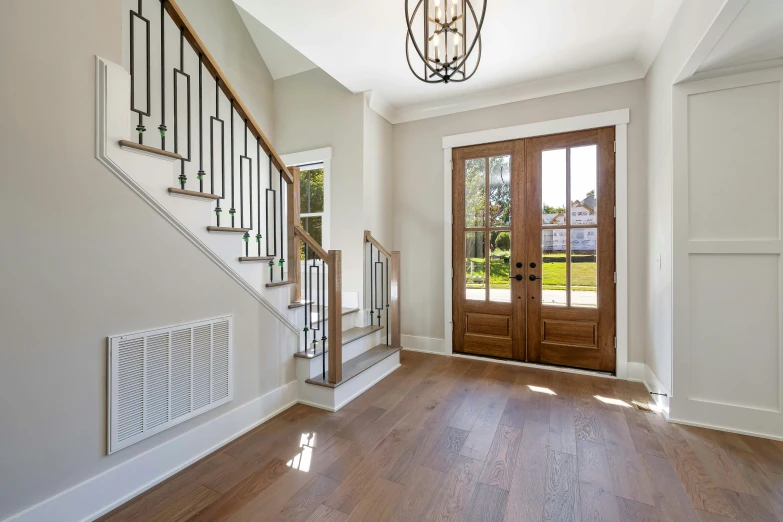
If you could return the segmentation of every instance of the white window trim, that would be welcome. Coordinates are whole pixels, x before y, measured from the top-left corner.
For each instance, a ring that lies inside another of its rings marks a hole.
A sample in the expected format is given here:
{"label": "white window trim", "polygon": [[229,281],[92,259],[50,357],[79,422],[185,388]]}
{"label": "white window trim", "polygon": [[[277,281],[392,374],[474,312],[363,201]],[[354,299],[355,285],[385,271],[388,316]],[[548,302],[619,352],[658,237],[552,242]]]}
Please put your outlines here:
{"label": "white window trim", "polygon": [[322,247],[328,251],[330,247],[331,199],[331,171],[332,147],[326,147],[318,149],[282,155],[281,159],[286,166],[293,166],[308,165],[316,163],[322,163],[324,171],[324,213],[302,214],[301,217],[323,215],[322,228]]}
{"label": "white window trim", "polygon": [[616,176],[616,265],[617,271],[616,294],[616,326],[617,338],[616,361],[616,376],[620,379],[629,379],[628,342],[628,199],[627,125],[630,121],[630,108],[502,128],[481,131],[443,137],[442,144],[444,151],[444,281],[445,353],[451,356],[453,344],[452,291],[452,164],[452,149],[460,147],[611,126],[615,126],[616,154],[615,160]]}

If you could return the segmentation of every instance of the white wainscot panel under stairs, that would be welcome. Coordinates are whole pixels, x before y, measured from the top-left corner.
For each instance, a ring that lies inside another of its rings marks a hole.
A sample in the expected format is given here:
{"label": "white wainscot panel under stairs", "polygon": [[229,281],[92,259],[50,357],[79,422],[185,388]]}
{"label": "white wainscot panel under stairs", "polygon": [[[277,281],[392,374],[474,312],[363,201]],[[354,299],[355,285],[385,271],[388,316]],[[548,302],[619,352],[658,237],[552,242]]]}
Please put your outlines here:
{"label": "white wainscot panel under stairs", "polygon": [[[291,305],[292,284],[285,284],[287,273],[280,274],[278,263],[274,262],[274,283],[270,285],[269,258],[256,258],[251,250],[247,259],[241,233],[219,231],[207,226],[213,224],[215,198],[202,197],[177,189],[181,161],[155,152],[120,145],[136,136],[131,136],[130,75],[123,67],[97,57],[96,157],[194,244],[277,317],[289,329],[299,336],[297,347],[291,350],[291,356],[297,354],[298,401],[334,411],[399,367],[399,350],[388,348],[384,328],[366,326],[369,315],[358,308],[358,293],[343,291],[343,303],[349,308],[343,308],[343,381],[335,387],[321,379],[324,365],[318,344],[313,355],[312,330],[306,340],[303,330],[306,312],[297,304]],[[319,339],[326,328],[326,321],[314,307],[312,320],[320,325]],[[228,212],[224,209],[224,222],[228,221]],[[311,355],[300,357],[308,349]]]}

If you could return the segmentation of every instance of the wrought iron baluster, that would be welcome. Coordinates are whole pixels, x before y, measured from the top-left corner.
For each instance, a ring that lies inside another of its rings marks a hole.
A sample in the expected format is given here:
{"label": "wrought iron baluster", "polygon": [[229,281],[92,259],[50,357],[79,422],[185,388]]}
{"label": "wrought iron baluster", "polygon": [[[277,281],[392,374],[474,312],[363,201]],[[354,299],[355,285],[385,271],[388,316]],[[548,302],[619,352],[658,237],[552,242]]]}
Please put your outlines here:
{"label": "wrought iron baluster", "polygon": [[375,295],[375,299],[373,305],[377,312],[378,325],[380,328],[381,324],[383,305],[384,282],[383,269],[383,264],[380,259],[381,253],[378,248],[377,256],[377,260],[374,265],[375,279],[375,284],[378,285],[378,278],[377,271],[380,264],[380,305],[377,301],[379,294],[376,288]]}
{"label": "wrought iron baluster", "polygon": [[215,82],[215,102],[216,112],[215,116],[210,118],[210,136],[211,188],[212,194],[215,194],[215,184],[214,180],[215,166],[214,137],[214,122],[220,122],[221,144],[221,185],[222,189],[215,210],[217,226],[220,226],[220,218],[222,211],[220,204],[221,200],[225,200],[225,160],[224,156],[225,146],[225,135],[224,122],[220,117],[220,106],[219,102],[220,84],[220,79],[216,75]]}
{"label": "wrought iron baluster", "polygon": [[[143,133],[147,130],[143,123],[143,117],[151,115],[151,30],[150,21],[143,16],[143,0],[138,0],[137,11],[130,11],[130,64],[131,86],[131,111],[138,113],[138,122],[136,129],[138,134],[139,144],[143,144]],[[136,107],[135,99],[136,81],[136,68],[135,35],[136,19],[141,20],[145,25],[146,47],[146,111]]]}
{"label": "wrought iron baluster", "polygon": [[[202,77],[203,67],[203,53],[199,53],[199,170],[197,174],[197,177],[199,181],[199,191],[203,193],[204,191],[204,184],[203,180],[205,173],[204,169],[203,154],[204,149],[203,142],[203,91],[202,87],[203,81]],[[212,192],[214,195],[214,187]]]}
{"label": "wrought iron baluster", "polygon": [[181,160],[181,173],[178,178],[181,188],[184,189],[187,179],[185,172],[185,162],[191,161],[191,115],[190,76],[184,72],[184,26],[180,26],[180,64],[179,69],[175,68],[173,72],[174,122],[174,152],[179,153],[179,109],[178,92],[179,88],[178,79],[180,75],[186,79],[187,97],[187,156],[183,156]]}
{"label": "wrought iron baluster", "polygon": [[[326,270],[327,266],[325,260],[321,259],[322,276],[321,281],[321,294],[322,304],[321,308],[322,312],[322,321],[323,325],[321,342],[322,340],[322,348],[324,361],[326,360],[328,351],[326,342],[327,340],[326,334],[327,330],[326,323],[327,318],[326,287],[326,281],[327,277]],[[324,379],[327,377],[324,374]]]}
{"label": "wrought iron baluster", "polygon": [[386,323],[386,336],[387,346],[389,346],[389,318],[390,306],[389,301],[390,289],[389,266],[389,258],[385,258],[386,268],[386,309],[385,313]]}
{"label": "wrought iron baluster", "polygon": [[260,233],[261,227],[261,205],[260,201],[261,195],[261,185],[260,162],[260,137],[257,137],[257,231],[256,238],[258,253],[258,257],[261,257],[261,245],[260,241],[262,237]]}
{"label": "wrought iron baluster", "polygon": [[235,213],[236,215],[235,204],[234,159],[234,100],[232,97],[230,107],[230,162],[231,170],[230,168],[231,196],[231,208],[228,210],[231,217],[231,227],[235,228]]}
{"label": "wrought iron baluster", "polygon": [[161,149],[165,151],[165,141],[166,127],[165,123],[166,119],[165,100],[165,6],[166,0],[161,0],[160,24],[161,50],[161,123],[158,128],[161,136]]}
{"label": "wrought iron baluster", "polygon": [[[247,141],[248,127],[248,118],[245,119],[244,140],[244,154],[240,156],[240,176],[239,180],[240,194],[240,227],[245,229],[244,212],[244,162],[249,163],[248,175],[249,183],[250,209],[250,224],[247,228],[252,229],[252,159],[248,155]],[[245,244],[245,256],[249,256],[249,241],[250,235],[248,230],[243,235],[243,240]]]}
{"label": "wrought iron baluster", "polygon": [[[277,243],[276,230],[277,226],[276,221],[276,192],[272,187],[272,157],[269,153],[269,169],[268,167],[269,180],[268,187],[265,192],[266,224],[266,255],[270,257],[268,264],[270,272],[270,282],[273,282],[273,273],[274,263],[273,259],[277,254]],[[270,235],[269,231],[270,217],[269,209],[270,193],[272,197],[272,231],[273,245],[274,249],[270,253]]]}
{"label": "wrought iron baluster", "polygon": [[312,304],[310,299],[310,295],[308,283],[308,278],[307,261],[309,253],[309,247],[305,242],[305,255],[304,259],[305,263],[304,276],[304,322],[305,344],[304,343],[305,352],[307,352],[309,344],[309,334],[308,336],[309,329],[312,319]]}
{"label": "wrought iron baluster", "polygon": [[368,264],[368,270],[370,278],[369,284],[370,286],[370,298],[369,302],[370,314],[370,325],[372,326],[374,323],[374,313],[375,299],[374,290],[375,290],[373,262],[372,258],[373,256],[373,245],[374,244],[370,243],[370,248]]}
{"label": "wrought iron baluster", "polygon": [[280,209],[280,259],[278,264],[280,268],[280,277],[282,282],[284,279],[284,265],[285,261],[284,254],[285,239],[283,228],[285,220],[283,214],[284,208],[283,203],[283,199],[285,187],[282,172],[282,168],[279,171],[279,187]]}

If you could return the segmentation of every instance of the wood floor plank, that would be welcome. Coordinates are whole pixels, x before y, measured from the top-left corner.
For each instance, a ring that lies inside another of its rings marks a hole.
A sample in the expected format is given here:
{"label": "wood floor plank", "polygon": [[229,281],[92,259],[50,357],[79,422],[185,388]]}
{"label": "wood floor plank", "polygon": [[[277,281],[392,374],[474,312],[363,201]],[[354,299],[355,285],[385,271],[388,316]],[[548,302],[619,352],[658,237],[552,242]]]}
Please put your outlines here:
{"label": "wood floor plank", "polygon": [[719,488],[752,495],[759,495],[759,491],[747,480],[742,472],[742,467],[738,466],[734,458],[722,446],[719,441],[709,435],[709,430],[698,428],[683,427],[680,431],[686,439],[699,460],[705,467],[715,485]]}
{"label": "wood floor plank", "polygon": [[547,445],[550,433],[549,426],[538,422],[528,421],[523,429],[522,439],[518,450],[517,461],[509,491],[509,497],[505,522],[528,521],[537,521],[542,520],[547,496]]}
{"label": "wood floor plank", "polygon": [[413,473],[410,486],[406,490],[395,509],[382,519],[386,522],[402,522],[422,520],[430,510],[440,489],[446,478],[446,474],[436,470],[422,466],[418,466]]}
{"label": "wood floor plank", "polygon": [[238,511],[246,504],[254,499],[263,491],[275,483],[284,475],[291,471],[290,467],[286,466],[286,463],[278,459],[274,459],[266,465],[240,482],[193,518],[194,521],[220,521],[229,519],[231,515]]}
{"label": "wood floor plank", "polygon": [[654,426],[664,448],[666,455],[692,503],[694,508],[735,518],[735,513],[711,478],[704,465],[698,458],[688,442],[676,425]]}
{"label": "wood floor plank", "polygon": [[634,445],[627,422],[627,417],[621,411],[603,411],[599,413],[611,479],[615,495],[631,500],[651,505],[653,504],[649,481],[644,467]]}
{"label": "wood floor plank", "polygon": [[339,484],[336,480],[318,474],[314,474],[313,478],[307,483],[287,502],[283,508],[273,519],[277,522],[305,522]]}
{"label": "wood floor plank", "polygon": [[506,395],[501,399],[493,400],[486,404],[480,413],[469,434],[459,454],[465,456],[479,460],[485,460],[490,449],[492,441],[500,423],[508,397]]}
{"label": "wood floor plank", "polygon": [[281,512],[293,497],[299,493],[313,479],[313,474],[296,470],[292,470],[284,475],[227,518],[231,522],[256,522],[264,514],[275,514]]}
{"label": "wood floor plank", "polygon": [[549,434],[548,440],[550,449],[563,453],[576,455],[575,412],[566,402],[558,399],[551,401],[550,411]]}
{"label": "wood floor plank", "polygon": [[356,467],[341,483],[324,502],[327,506],[340,510],[347,514],[351,514],[367,492],[381,476],[383,470],[403,453],[409,443],[392,436],[389,436],[382,441],[374,452],[360,462]]}
{"label": "wood floor plank", "polygon": [[508,498],[508,491],[496,488],[482,483],[478,483],[469,502],[468,508],[462,520],[466,522],[502,522],[504,521]]}
{"label": "wood floor plank", "polygon": [[522,439],[523,429],[500,425],[496,432],[485,462],[479,482],[508,491],[512,480],[519,448]]}
{"label": "wood floor plank", "polygon": [[549,450],[548,454],[547,471],[547,491],[543,513],[543,521],[580,521],[579,492],[577,462],[577,456]]}
{"label": "wood floor plank", "polygon": [[730,504],[737,516],[738,520],[753,522],[774,522],[779,521],[775,514],[762,503],[759,498],[749,495],[728,490],[723,490],[724,495]]}
{"label": "wood floor plank", "polygon": [[149,519],[150,522],[182,522],[190,519],[191,517],[217,500],[221,494],[203,486],[201,486],[188,495],[172,503],[157,515]]}
{"label": "wood floor plank", "polygon": [[467,437],[469,432],[448,426],[444,431],[439,439],[433,446],[423,460],[421,465],[443,472],[448,472],[460,453],[463,444]]}
{"label": "wood floor plank", "polygon": [[434,500],[429,512],[424,518],[428,522],[456,522],[460,520],[465,512],[469,500],[471,499],[484,463],[483,461],[472,459],[468,457],[459,456],[447,475]]}
{"label": "wood floor plank", "polygon": [[406,490],[405,486],[379,477],[369,488],[359,503],[346,520],[349,522],[377,522],[383,520],[392,513],[399,504]]}
{"label": "wood floor plank", "polygon": [[750,448],[755,453],[766,470],[772,473],[783,474],[783,442],[757,437],[745,437],[745,442]]}
{"label": "wood floor plank", "polygon": [[665,453],[662,446],[647,417],[643,413],[634,411],[626,414],[626,418],[629,429],[635,448],[638,453],[644,453],[661,457],[665,457]]}
{"label": "wood floor plank", "polygon": [[386,410],[371,406],[362,412],[340,432],[341,438],[360,443],[367,434],[368,427],[372,425],[383,415],[388,411]]}
{"label": "wood floor plank", "polygon": [[660,519],[654,506],[640,503],[620,497],[616,497],[620,519],[622,522],[660,522]]}
{"label": "wood floor plank", "polygon": [[603,445],[581,440],[577,440],[577,463],[579,486],[580,512],[582,520],[592,520],[619,521],[620,519],[605,449]]}
{"label": "wood floor plank", "polygon": [[655,506],[658,512],[659,517],[662,522],[698,522],[698,516],[672,465],[667,459],[650,455],[642,454],[642,459],[649,476]]}
{"label": "wood floor plank", "polygon": [[443,401],[435,407],[423,426],[414,434],[402,434],[401,439],[411,441],[402,455],[389,464],[384,471],[382,476],[386,479],[408,486],[412,472],[416,466],[420,465],[439,441],[444,432],[448,427],[448,423],[457,409],[458,405],[449,401]]}
{"label": "wood floor plank", "polygon": [[305,522],[346,522],[349,516],[322,504],[317,507],[317,508]]}
{"label": "wood floor plank", "polygon": [[696,510],[698,517],[701,522],[734,522],[735,519],[715,514],[700,510]]}

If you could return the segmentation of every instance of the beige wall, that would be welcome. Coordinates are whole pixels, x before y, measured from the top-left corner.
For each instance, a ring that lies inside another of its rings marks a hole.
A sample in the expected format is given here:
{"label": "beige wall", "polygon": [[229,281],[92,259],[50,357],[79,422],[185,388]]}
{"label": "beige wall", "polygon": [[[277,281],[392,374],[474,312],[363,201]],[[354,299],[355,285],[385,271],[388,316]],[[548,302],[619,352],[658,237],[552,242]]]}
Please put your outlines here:
{"label": "beige wall", "polygon": [[403,273],[402,334],[444,339],[444,260],[443,255],[444,205],[442,137],[449,135],[543,121],[625,108],[630,108],[631,122],[628,127],[629,290],[629,356],[631,361],[643,361],[644,355],[646,290],[646,229],[647,197],[645,139],[646,117],[644,82],[639,80],[440,117],[396,125],[393,129],[394,155],[394,239],[393,248],[402,252]]}
{"label": "beige wall", "polygon": [[362,292],[362,262],[364,221],[362,217],[364,173],[364,95],[352,93],[319,68],[276,80],[274,86],[276,115],[275,132],[275,147],[281,155],[332,146],[331,181],[330,199],[331,204],[330,249],[342,250],[343,276],[343,291]]}
{"label": "beige wall", "polygon": [[[642,304],[646,315],[645,321],[648,325],[646,335],[644,360],[665,387],[671,392],[672,374],[672,179],[673,174],[672,151],[672,84],[696,46],[723,4],[723,0],[684,0],[669,32],[645,80],[648,119],[647,156],[648,181],[646,188],[649,216],[646,231],[642,231],[647,242],[648,257],[639,261],[648,269],[648,292]],[[659,255],[661,260],[660,268],[657,261]]]}
{"label": "beige wall", "polygon": [[[0,294],[2,298],[0,321],[0,521],[294,379],[292,336],[257,302],[95,159],[95,54],[120,63],[122,0],[28,1],[4,2],[0,26],[0,112],[5,119],[0,129]],[[224,315],[235,314],[235,393],[233,402],[112,455],[106,457],[106,336]],[[250,107],[271,106],[262,90],[247,89]],[[231,71],[237,84],[253,85],[257,77],[242,78],[242,67]],[[233,9],[229,0],[221,6]]]}
{"label": "beige wall", "polygon": [[365,226],[381,244],[390,249],[392,245],[393,215],[393,188],[394,180],[392,160],[393,146],[393,126],[364,103],[364,146],[363,199]]}

